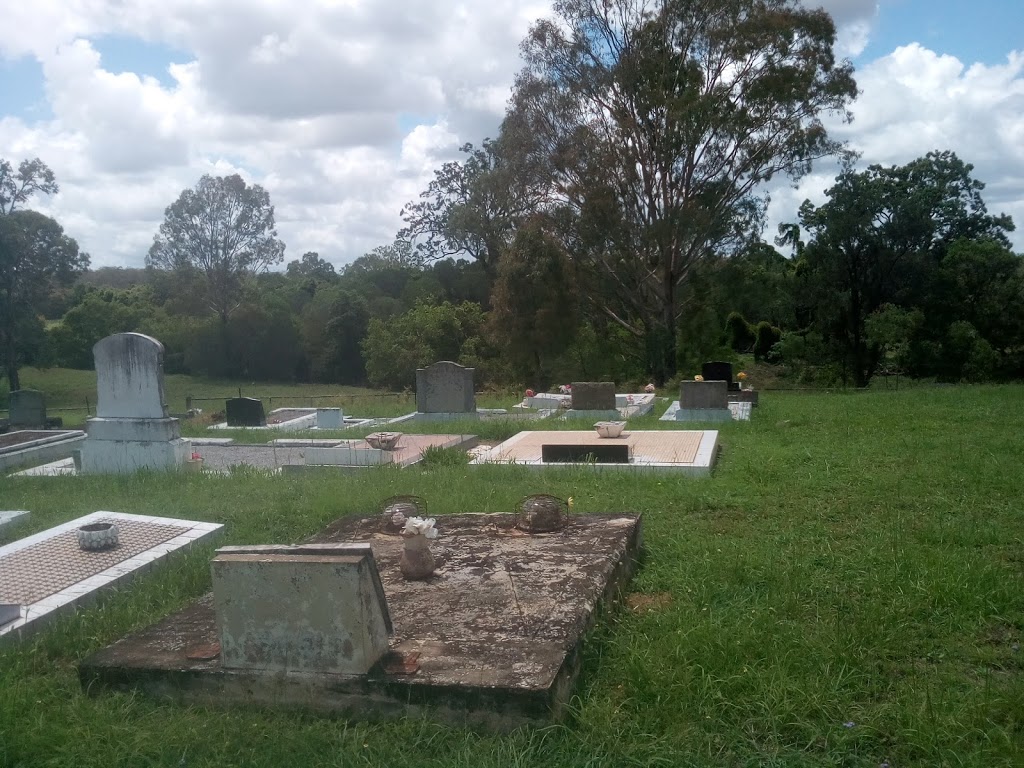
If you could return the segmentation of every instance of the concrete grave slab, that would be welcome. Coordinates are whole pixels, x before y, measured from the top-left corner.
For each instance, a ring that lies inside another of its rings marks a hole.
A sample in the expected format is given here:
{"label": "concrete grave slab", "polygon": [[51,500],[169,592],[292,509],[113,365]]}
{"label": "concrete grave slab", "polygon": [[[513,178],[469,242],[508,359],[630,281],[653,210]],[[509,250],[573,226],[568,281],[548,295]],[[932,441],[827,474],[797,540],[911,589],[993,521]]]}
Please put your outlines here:
{"label": "concrete grave slab", "polygon": [[[20,618],[0,628],[0,639],[24,637],[39,629],[48,621],[94,598],[99,591],[126,583],[136,575],[171,554],[219,532],[223,525],[184,520],[100,511],[0,547],[0,603],[21,605]],[[76,531],[80,526],[98,522],[115,522],[121,530],[121,542],[115,549],[97,552],[85,552],[78,547]]]}
{"label": "concrete grave slab", "polygon": [[[314,430],[323,429],[317,425],[317,412],[322,409],[285,407],[273,410],[267,416],[266,424],[262,426],[251,426],[245,427],[229,426],[227,422],[223,422],[207,427],[214,430],[235,429],[260,430],[277,430],[285,432]],[[364,418],[343,417],[341,429],[366,426],[373,424],[377,420]]]}
{"label": "concrete grave slab", "polygon": [[[679,422],[692,421],[696,422],[705,421],[720,421],[723,419],[708,419],[703,416],[707,412],[695,411],[680,417],[679,401],[673,401],[665,412],[658,420],[663,421]],[[729,401],[726,409],[729,414],[729,419],[735,421],[750,421],[753,404],[749,402]]]}
{"label": "concrete grave slab", "polygon": [[635,430],[624,432],[620,438],[601,438],[593,431],[567,431],[536,431],[522,432],[496,446],[485,454],[471,461],[470,465],[499,464],[516,464],[537,468],[566,465],[547,463],[543,460],[544,445],[568,445],[581,447],[614,443],[628,446],[633,456],[628,463],[603,463],[586,464],[596,469],[653,470],[678,471],[686,474],[699,475],[709,474],[717,455],[718,431],[703,431]]}
{"label": "concrete grave slab", "polygon": [[314,538],[314,542],[370,543],[394,626],[389,653],[367,676],[286,672],[270,675],[249,670],[227,669],[221,659],[213,596],[207,596],[191,606],[86,658],[78,667],[83,690],[95,695],[105,690],[136,690],[189,705],[216,706],[256,705],[329,711],[361,719],[420,717],[505,731],[527,724],[542,725],[565,716],[579,672],[583,646],[596,612],[628,583],[636,569],[641,542],[641,519],[627,515],[572,515],[567,528],[534,536],[515,529],[514,515],[447,515],[439,520],[440,537],[431,543],[437,564],[434,576],[425,581],[407,581],[400,575],[401,535],[386,532],[381,517],[339,520]]}
{"label": "concrete grave slab", "polygon": [[0,534],[14,528],[18,524],[27,520],[30,515],[30,511],[18,510],[13,511],[0,511]]}
{"label": "concrete grave slab", "polygon": [[72,452],[80,448],[86,437],[86,432],[79,430],[21,430],[0,435],[0,473],[28,466],[34,466],[70,457]]}

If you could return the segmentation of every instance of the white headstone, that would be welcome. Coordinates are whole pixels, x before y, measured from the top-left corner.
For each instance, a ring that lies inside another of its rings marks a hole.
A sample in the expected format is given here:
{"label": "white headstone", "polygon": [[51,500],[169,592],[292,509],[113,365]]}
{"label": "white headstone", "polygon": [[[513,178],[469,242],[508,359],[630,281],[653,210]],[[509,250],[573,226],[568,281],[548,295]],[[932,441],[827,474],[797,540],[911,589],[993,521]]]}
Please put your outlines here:
{"label": "white headstone", "polygon": [[93,350],[97,375],[97,416],[104,418],[145,418],[162,419],[167,417],[163,384],[163,346],[157,339],[138,333],[120,333],[105,338],[95,344]]}

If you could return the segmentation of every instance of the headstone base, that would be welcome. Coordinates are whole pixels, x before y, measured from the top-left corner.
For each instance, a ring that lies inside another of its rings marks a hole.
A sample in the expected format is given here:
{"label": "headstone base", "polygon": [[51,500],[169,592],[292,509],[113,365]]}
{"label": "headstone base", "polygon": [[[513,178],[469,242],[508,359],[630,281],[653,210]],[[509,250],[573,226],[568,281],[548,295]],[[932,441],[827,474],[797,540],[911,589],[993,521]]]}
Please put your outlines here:
{"label": "headstone base", "polygon": [[617,420],[621,419],[621,414],[619,410],[583,410],[569,409],[564,412],[563,419],[587,419],[596,421],[607,420]]}
{"label": "headstone base", "polygon": [[95,417],[87,420],[86,429],[89,441],[114,441],[153,442],[170,441],[180,438],[180,425],[178,420],[173,418],[154,419],[144,418],[109,418]]}
{"label": "headstone base", "polygon": [[166,441],[106,440],[89,438],[85,442],[82,449],[81,470],[82,474],[130,474],[140,470],[171,471],[181,469],[191,455],[191,441],[183,438]]}
{"label": "headstone base", "polygon": [[747,390],[729,391],[728,396],[728,402],[744,402],[749,403],[754,407],[758,407],[758,390]]}
{"label": "headstone base", "polygon": [[680,408],[676,411],[675,420],[682,422],[707,422],[728,421],[732,421],[732,415],[730,409],[686,409]]}

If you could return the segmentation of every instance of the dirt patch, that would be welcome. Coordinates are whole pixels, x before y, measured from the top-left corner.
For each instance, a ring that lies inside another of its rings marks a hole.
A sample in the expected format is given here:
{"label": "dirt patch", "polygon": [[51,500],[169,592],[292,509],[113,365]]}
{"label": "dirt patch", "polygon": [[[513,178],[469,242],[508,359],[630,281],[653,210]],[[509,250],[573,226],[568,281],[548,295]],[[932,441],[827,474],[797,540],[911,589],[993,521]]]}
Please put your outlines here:
{"label": "dirt patch", "polygon": [[673,599],[671,593],[665,592],[651,594],[633,593],[626,596],[626,605],[635,613],[647,613],[663,611],[672,605]]}

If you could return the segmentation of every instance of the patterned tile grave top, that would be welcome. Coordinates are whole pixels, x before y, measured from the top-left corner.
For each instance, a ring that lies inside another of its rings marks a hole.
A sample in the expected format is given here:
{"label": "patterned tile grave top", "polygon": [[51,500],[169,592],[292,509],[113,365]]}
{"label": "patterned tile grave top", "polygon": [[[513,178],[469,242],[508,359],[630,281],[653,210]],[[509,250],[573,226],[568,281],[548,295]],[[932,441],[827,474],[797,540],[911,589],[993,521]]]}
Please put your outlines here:
{"label": "patterned tile grave top", "polygon": [[571,409],[575,411],[616,411],[616,395],[614,382],[573,382],[571,386]]}
{"label": "patterned tile grave top", "polygon": [[[0,639],[21,638],[45,625],[51,619],[90,599],[100,590],[127,583],[142,569],[221,530],[223,525],[185,520],[109,512],[96,512],[12,542],[0,547],[0,602],[21,605],[20,617],[0,628]],[[120,529],[120,544],[111,551],[83,552],[77,543],[77,528],[97,522],[115,522]]]}
{"label": "patterned tile grave top", "polygon": [[163,371],[163,346],[157,339],[138,333],[119,333],[107,337],[97,342],[93,349],[97,374],[97,417],[104,418],[163,419],[168,417],[165,402]]}
{"label": "patterned tile grave top", "polygon": [[226,400],[225,406],[227,425],[231,427],[245,427],[266,426],[267,422],[262,401],[255,398],[237,397]]}
{"label": "patterned tile grave top", "polygon": [[467,368],[450,361],[442,361],[416,371],[416,393],[417,413],[476,413],[474,381],[475,369]]}
{"label": "patterned tile grave top", "polygon": [[9,422],[12,427],[24,427],[36,429],[43,429],[46,424],[46,413],[45,396],[43,392],[34,390],[22,389],[10,393],[9,400]]}
{"label": "patterned tile grave top", "polygon": [[624,433],[622,437],[613,439],[602,439],[594,431],[544,431],[524,432],[496,448],[488,459],[492,462],[534,463],[542,460],[542,445],[602,445],[610,443],[624,444],[631,447],[635,459],[653,462],[694,463],[704,432],[698,431],[665,431],[632,431]]}
{"label": "patterned tile grave top", "polygon": [[104,518],[94,522],[115,522],[120,529],[120,544],[112,550],[88,552],[79,549],[76,531],[68,531],[0,558],[0,601],[28,605],[56,593],[93,575],[167,541],[182,533],[182,527]]}

